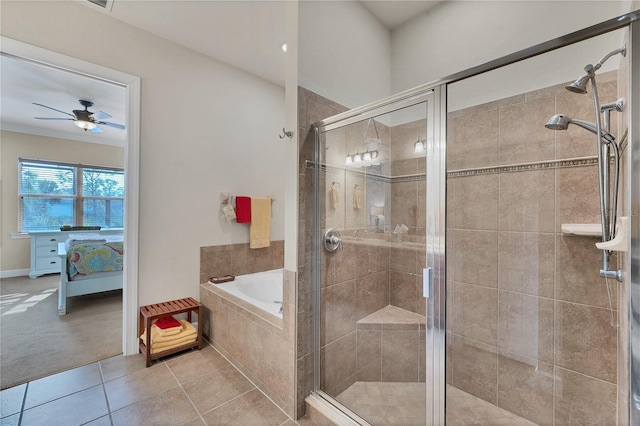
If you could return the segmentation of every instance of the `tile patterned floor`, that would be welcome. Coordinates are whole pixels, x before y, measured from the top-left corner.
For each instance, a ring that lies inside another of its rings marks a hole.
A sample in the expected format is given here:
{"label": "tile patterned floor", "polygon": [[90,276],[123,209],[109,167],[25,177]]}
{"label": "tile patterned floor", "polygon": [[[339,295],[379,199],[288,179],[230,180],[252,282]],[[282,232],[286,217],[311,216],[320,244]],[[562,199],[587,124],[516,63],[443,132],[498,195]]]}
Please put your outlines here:
{"label": "tile patterned floor", "polygon": [[4,390],[0,392],[0,424],[29,426],[82,425],[100,426],[163,425],[296,425],[292,420],[263,394],[210,345],[200,351],[193,351],[164,359],[146,369],[143,355],[127,357],[118,356]]}
{"label": "tile patterned floor", "polygon": [[[45,426],[57,426],[88,425],[92,426],[171,425],[201,426],[208,425],[272,425],[276,426],[313,425],[305,418],[295,423],[212,347],[208,346],[200,351],[194,351],[157,361],[147,369],[142,355],[127,357],[119,356],[0,391],[0,425]],[[336,398],[342,403],[354,409],[365,419],[375,425],[425,425],[425,411],[424,405],[425,393],[424,383],[357,382]],[[534,424],[455,388],[447,386],[447,399],[452,409],[447,412],[447,425],[503,425],[526,426]]]}
{"label": "tile patterned floor", "polygon": [[[400,382],[356,382],[335,398],[369,422],[376,425],[409,425],[424,426],[426,417],[425,406],[426,392],[424,383]],[[534,424],[511,413],[451,386],[447,385],[447,405],[452,408],[447,409],[446,416],[447,425],[461,426],[465,425],[484,426],[504,425],[515,426],[530,426]]]}

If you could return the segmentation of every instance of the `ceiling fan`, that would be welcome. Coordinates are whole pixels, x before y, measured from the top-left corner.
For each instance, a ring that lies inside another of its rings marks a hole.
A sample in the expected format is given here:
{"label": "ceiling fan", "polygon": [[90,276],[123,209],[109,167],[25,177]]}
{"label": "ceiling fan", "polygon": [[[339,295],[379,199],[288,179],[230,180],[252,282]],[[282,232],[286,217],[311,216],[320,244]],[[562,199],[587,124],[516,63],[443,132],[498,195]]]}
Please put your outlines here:
{"label": "ceiling fan", "polygon": [[125,126],[120,124],[103,121],[101,121],[110,118],[112,116],[101,111],[92,112],[87,109],[94,105],[93,102],[85,100],[79,100],[79,102],[84,108],[84,110],[72,110],[73,114],[63,111],[38,103],[32,103],[67,115],[73,118],[59,118],[35,117],[35,119],[44,120],[70,120],[74,122],[74,124],[85,131],[89,130],[93,133],[101,133],[104,131],[97,125],[103,125],[119,129],[124,130]]}

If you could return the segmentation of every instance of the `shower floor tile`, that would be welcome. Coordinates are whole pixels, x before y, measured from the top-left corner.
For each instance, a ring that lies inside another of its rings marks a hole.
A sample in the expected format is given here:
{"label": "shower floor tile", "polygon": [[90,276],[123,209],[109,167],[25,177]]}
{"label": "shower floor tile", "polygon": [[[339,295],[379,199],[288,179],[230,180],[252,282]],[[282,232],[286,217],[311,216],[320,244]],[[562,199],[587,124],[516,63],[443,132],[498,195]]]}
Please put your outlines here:
{"label": "shower floor tile", "polygon": [[[426,415],[425,406],[426,394],[425,383],[419,382],[356,382],[336,397],[336,400],[350,409],[373,425],[425,425]],[[527,426],[535,424],[489,403],[451,386],[447,385],[447,425],[502,425]]]}

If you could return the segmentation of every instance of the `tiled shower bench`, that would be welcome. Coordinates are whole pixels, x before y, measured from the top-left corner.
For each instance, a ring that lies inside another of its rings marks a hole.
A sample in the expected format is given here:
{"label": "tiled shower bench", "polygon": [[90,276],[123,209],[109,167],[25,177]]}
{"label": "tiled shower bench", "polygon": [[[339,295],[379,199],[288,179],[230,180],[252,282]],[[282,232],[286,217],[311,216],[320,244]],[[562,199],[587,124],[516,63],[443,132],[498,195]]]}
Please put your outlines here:
{"label": "tiled shower bench", "polygon": [[425,317],[395,306],[389,305],[358,321],[356,325],[357,347],[357,381],[390,382],[417,382],[425,380]]}

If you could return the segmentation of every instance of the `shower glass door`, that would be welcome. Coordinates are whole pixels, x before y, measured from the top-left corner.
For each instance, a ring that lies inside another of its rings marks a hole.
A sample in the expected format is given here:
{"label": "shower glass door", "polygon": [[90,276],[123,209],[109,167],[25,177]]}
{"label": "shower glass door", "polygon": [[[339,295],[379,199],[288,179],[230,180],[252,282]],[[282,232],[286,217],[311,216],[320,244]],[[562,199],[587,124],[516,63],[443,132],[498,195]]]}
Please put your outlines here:
{"label": "shower glass door", "polygon": [[318,237],[316,287],[316,391],[353,417],[376,425],[427,424],[427,396],[434,392],[425,385],[433,383],[427,365],[426,342],[429,338],[426,300],[423,294],[423,269],[426,265],[427,235],[426,200],[427,189],[426,154],[436,138],[436,96],[433,89],[410,98],[388,103],[350,118],[319,127],[316,148],[317,233]]}
{"label": "shower glass door", "polygon": [[[542,425],[589,424],[616,424],[618,376],[618,346],[617,281],[599,278],[602,252],[594,246],[601,238],[566,226],[576,224],[600,228],[598,177],[598,155],[594,134],[575,125],[558,132],[544,127],[556,113],[591,122],[595,116],[592,86],[584,96],[564,89],[583,74],[583,68],[624,43],[624,31],[617,31],[448,85],[446,204],[447,273],[446,424],[538,424]],[[595,75],[601,104],[613,102],[624,95],[625,83],[619,80],[622,57],[613,58]],[[611,113],[610,130],[616,137],[626,132],[621,113]],[[611,265],[618,264],[614,254]]]}

